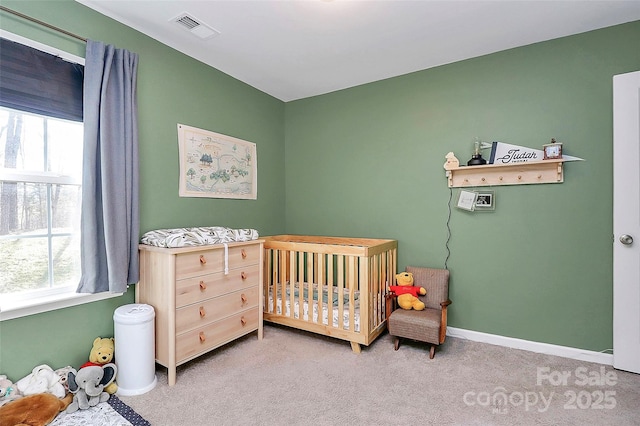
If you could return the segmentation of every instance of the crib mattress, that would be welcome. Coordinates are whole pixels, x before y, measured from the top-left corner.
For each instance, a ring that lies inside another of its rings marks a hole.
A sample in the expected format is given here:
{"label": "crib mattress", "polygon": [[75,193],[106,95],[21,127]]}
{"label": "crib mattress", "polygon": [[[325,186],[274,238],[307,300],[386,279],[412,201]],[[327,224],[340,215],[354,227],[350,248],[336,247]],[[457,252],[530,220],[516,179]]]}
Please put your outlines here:
{"label": "crib mattress", "polygon": [[[311,321],[315,323],[320,323],[324,325],[330,325],[335,328],[338,328],[340,320],[339,308],[337,305],[338,297],[337,290],[333,291],[331,297],[333,302],[330,316],[328,301],[329,295],[327,286],[323,286],[322,293],[322,322],[320,322],[320,312],[317,293],[317,286],[314,284],[313,296],[311,314]],[[307,286],[304,286],[304,294],[301,313],[300,301],[298,294],[298,284],[296,284],[294,291],[294,305],[292,314],[289,285],[286,287],[287,293],[285,300],[283,313],[281,292],[278,292],[276,303],[276,314],[297,319],[301,318],[305,321],[310,321],[309,314],[309,303],[306,296]],[[343,305],[342,324],[342,328],[346,330],[350,330],[350,312],[348,294],[345,293]],[[357,303],[354,309],[354,332],[360,332],[360,310]],[[270,288],[269,295],[268,312],[273,314],[273,293]],[[353,300],[358,301],[359,297],[358,292],[355,292]],[[329,318],[331,318],[331,324],[329,324]]]}

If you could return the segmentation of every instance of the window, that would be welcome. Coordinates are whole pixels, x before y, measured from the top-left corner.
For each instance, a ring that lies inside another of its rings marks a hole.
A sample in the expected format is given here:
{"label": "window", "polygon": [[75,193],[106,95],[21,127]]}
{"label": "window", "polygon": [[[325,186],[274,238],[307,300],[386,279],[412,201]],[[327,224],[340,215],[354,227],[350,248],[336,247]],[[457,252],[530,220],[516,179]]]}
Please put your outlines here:
{"label": "window", "polygon": [[44,294],[63,291],[74,291],[80,279],[79,234],[83,123],[58,119],[0,107],[0,223],[0,296],[5,297],[31,298],[37,292]]}
{"label": "window", "polygon": [[[83,133],[82,110],[82,88],[83,60],[12,34],[2,31],[0,51],[0,320],[12,318],[103,298],[77,295],[75,291],[80,279],[80,223]],[[65,298],[75,301],[60,304]]]}

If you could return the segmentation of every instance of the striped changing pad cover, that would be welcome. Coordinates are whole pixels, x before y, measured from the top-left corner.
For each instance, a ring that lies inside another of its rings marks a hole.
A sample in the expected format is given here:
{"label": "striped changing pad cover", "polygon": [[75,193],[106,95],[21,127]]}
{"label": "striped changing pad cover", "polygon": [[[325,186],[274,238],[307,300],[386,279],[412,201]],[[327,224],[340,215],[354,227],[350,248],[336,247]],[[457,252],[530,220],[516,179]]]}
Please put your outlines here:
{"label": "striped changing pad cover", "polygon": [[259,237],[258,232],[253,229],[233,229],[225,227],[193,227],[191,228],[183,228],[161,229],[146,232],[141,239],[141,243],[143,244],[166,248],[207,245],[255,240]]}

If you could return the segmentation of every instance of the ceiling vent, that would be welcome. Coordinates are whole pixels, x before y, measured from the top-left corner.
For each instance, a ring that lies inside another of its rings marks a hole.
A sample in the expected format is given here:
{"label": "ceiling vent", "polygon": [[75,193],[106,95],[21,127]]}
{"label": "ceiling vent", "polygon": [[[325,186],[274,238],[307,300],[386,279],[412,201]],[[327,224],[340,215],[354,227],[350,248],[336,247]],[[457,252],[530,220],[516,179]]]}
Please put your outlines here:
{"label": "ceiling vent", "polygon": [[179,25],[179,26],[193,34],[198,37],[202,39],[208,39],[220,34],[220,32],[209,26],[199,21],[195,18],[187,13],[183,13],[172,19],[172,21]]}

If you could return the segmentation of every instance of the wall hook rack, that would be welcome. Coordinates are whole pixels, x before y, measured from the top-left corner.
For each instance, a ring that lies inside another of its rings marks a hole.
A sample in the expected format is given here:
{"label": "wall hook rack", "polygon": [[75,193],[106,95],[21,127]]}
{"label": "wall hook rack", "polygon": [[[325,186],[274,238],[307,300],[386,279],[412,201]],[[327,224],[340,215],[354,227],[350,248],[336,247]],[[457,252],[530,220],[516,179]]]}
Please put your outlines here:
{"label": "wall hook rack", "polygon": [[445,169],[449,187],[470,187],[529,184],[562,183],[564,179],[563,174],[564,159],[552,159],[540,161],[525,162],[510,164],[495,164],[472,166],[460,166],[458,159],[451,153],[446,155]]}

